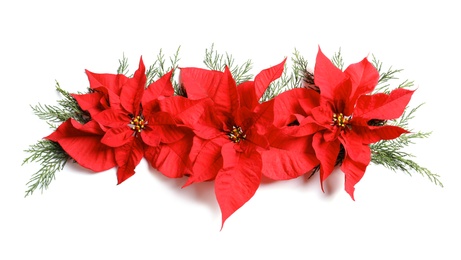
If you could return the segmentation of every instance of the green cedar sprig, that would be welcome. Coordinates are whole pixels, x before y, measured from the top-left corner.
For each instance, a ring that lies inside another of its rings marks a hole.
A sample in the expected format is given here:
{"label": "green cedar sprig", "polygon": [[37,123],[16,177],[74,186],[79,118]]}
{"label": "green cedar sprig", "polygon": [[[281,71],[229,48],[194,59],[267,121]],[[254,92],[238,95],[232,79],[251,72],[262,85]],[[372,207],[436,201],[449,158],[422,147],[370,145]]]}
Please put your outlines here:
{"label": "green cedar sprig", "polygon": [[[162,49],[160,49],[156,59],[152,65],[150,65],[146,72],[147,82],[147,86],[149,85],[173,69],[173,77],[175,72],[178,67],[178,65],[180,58],[179,59],[180,46],[179,46],[173,56],[169,56],[169,66],[166,61],[165,56]],[[175,94],[179,95],[183,94],[177,82],[173,80],[172,83],[175,90]]]}
{"label": "green cedar sprig", "polygon": [[35,190],[40,189],[42,193],[44,189],[48,189],[49,186],[52,180],[54,180],[57,172],[63,169],[65,165],[70,158],[70,156],[62,149],[58,143],[48,140],[42,139],[44,140],[40,140],[35,144],[30,146],[30,148],[24,151],[30,154],[23,162],[23,164],[32,162],[36,162],[40,164],[41,168],[37,172],[33,174],[29,181],[27,183],[27,189],[25,195],[25,197],[32,195]]}
{"label": "green cedar sprig", "polygon": [[121,60],[120,58],[119,61],[119,66],[117,70],[117,74],[122,74],[126,76],[128,76],[129,71],[128,66],[128,60],[125,55],[124,53]]}
{"label": "green cedar sprig", "polygon": [[66,91],[61,88],[58,82],[56,82],[56,90],[61,94],[63,98],[57,101],[58,105],[54,105],[38,104],[31,107],[35,115],[41,119],[46,121],[49,126],[54,129],[57,128],[57,124],[59,124],[65,121],[70,118],[74,118],[76,120],[81,123],[85,123],[89,120],[89,116],[86,112],[82,111],[75,99]]}
{"label": "green cedar sprig", "polygon": [[[175,74],[180,59],[179,55],[180,49],[180,45],[176,51],[173,55],[169,57],[169,66],[167,63],[163,49],[160,49],[153,63],[147,68],[146,72],[146,76],[147,80],[146,83],[146,87],[173,69],[172,79]],[[123,55],[122,59],[119,59],[119,66],[117,70],[117,74],[122,74],[128,77],[132,77],[134,74],[129,74],[128,63],[128,59]],[[172,82],[176,95],[183,95],[183,91],[180,87],[177,81],[176,82],[173,78]]]}
{"label": "green cedar sprig", "polygon": [[267,101],[272,99],[281,93],[288,90],[296,88],[302,87],[303,81],[308,80],[312,74],[308,71],[308,61],[300,53],[296,48],[292,54],[291,61],[291,67],[286,63],[285,63],[283,72],[280,78],[272,82],[266,90],[261,99],[261,102]]}
{"label": "green cedar sprig", "polygon": [[[383,166],[394,171],[401,171],[410,175],[415,172],[427,177],[430,181],[439,186],[444,187],[440,179],[440,175],[434,173],[425,167],[421,166],[413,160],[414,155],[403,150],[410,145],[414,144],[416,140],[428,138],[432,132],[414,131],[408,127],[410,122],[415,116],[416,111],[425,103],[422,103],[415,107],[411,108],[408,106],[401,117],[395,120],[390,120],[387,124],[398,126],[409,131],[411,133],[403,134],[398,138],[391,140],[382,140],[376,143],[370,145],[372,152],[371,162],[375,164]],[[372,63],[378,71],[380,76],[379,79],[378,84],[374,92],[390,93],[391,89],[391,81],[398,80],[397,75],[404,70],[400,69],[394,69],[390,67],[386,70],[383,69],[383,64],[373,54],[372,59]],[[405,80],[396,87],[399,88],[409,88],[414,86],[414,81]]]}
{"label": "green cedar sprig", "polygon": [[205,57],[203,61],[206,67],[211,70],[224,71],[226,65],[231,72],[231,73],[237,84],[250,80],[254,77],[250,72],[253,65],[251,60],[249,59],[241,65],[235,64],[235,58],[231,55],[227,53],[223,54],[218,53],[218,51],[214,49],[214,44],[212,44],[210,48],[205,50]]}
{"label": "green cedar sprig", "polygon": [[331,60],[334,65],[341,70],[345,69],[344,68],[344,63],[341,52],[341,48],[338,48],[340,49],[336,52],[334,54]]}
{"label": "green cedar sprig", "polygon": [[[61,148],[59,144],[49,140],[42,139],[25,150],[26,153],[30,154],[27,158],[23,160],[23,165],[27,163],[36,162],[40,164],[41,168],[36,172],[32,176],[26,185],[28,186],[25,195],[26,197],[33,194],[35,190],[39,189],[42,191],[48,188],[52,180],[54,180],[57,172],[63,169],[68,160],[72,158]],[[39,104],[31,107],[35,115],[46,122],[52,129],[56,129],[58,125],[70,118],[74,119],[81,123],[85,123],[89,121],[89,114],[82,110],[74,98],[66,91],[61,88],[58,82],[56,82],[56,90],[61,94],[62,99],[58,100],[56,105],[47,105]]]}

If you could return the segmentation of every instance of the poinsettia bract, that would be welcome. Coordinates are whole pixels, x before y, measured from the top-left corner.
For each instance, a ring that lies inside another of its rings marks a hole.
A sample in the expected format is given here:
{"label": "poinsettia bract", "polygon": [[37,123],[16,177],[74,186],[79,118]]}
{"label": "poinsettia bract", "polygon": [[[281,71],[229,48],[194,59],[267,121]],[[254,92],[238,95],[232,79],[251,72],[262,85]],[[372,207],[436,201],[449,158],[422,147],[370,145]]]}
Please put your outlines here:
{"label": "poinsettia bract", "polygon": [[192,174],[189,178],[186,186],[192,183],[215,180],[215,192],[222,214],[222,225],[226,219],[247,202],[255,193],[260,184],[262,165],[261,151],[270,148],[266,135],[267,127],[271,125],[273,114],[272,102],[259,103],[260,98],[271,82],[279,77],[283,70],[284,62],[263,71],[256,76],[254,81],[245,82],[237,86],[227,66],[223,72],[195,68],[181,68],[180,80],[186,91],[188,98],[194,100],[208,99],[209,105],[200,118],[188,124],[193,125],[195,135],[190,155],[192,166]]}

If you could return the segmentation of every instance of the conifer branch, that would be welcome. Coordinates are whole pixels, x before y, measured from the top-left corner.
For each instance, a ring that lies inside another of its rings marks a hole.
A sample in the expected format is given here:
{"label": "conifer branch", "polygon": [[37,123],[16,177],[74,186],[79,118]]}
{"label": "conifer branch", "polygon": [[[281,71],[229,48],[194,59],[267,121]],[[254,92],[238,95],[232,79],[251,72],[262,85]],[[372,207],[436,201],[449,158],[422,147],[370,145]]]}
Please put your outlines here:
{"label": "conifer branch", "polygon": [[56,82],[56,90],[64,97],[57,101],[58,105],[46,105],[38,104],[31,107],[35,115],[36,115],[41,119],[47,121],[48,125],[52,128],[56,128],[58,126],[55,124],[59,124],[70,118],[74,118],[76,120],[81,123],[86,123],[89,119],[87,112],[82,111],[75,99],[66,91],[61,88],[58,82]]}
{"label": "conifer branch", "polygon": [[344,68],[344,63],[341,52],[341,48],[338,48],[340,49],[336,52],[334,54],[332,58],[332,62],[335,66],[341,70],[345,69]]}
{"label": "conifer branch", "polygon": [[308,69],[308,62],[306,58],[301,55],[299,51],[295,49],[292,55],[291,61],[293,62],[292,66],[293,74],[294,75],[296,84],[292,88],[299,87],[301,82],[304,78]]}
{"label": "conifer branch", "polygon": [[[61,148],[59,144],[49,140],[40,140],[35,144],[30,146],[25,152],[31,154],[22,163],[36,162],[40,163],[41,167],[37,172],[33,174],[31,178],[26,185],[28,186],[25,196],[31,195],[36,189],[40,189],[42,192],[50,186],[51,181],[55,179],[55,174],[63,168],[70,156]],[[45,105],[39,104],[35,106],[31,106],[34,113],[36,115],[47,123],[51,128],[56,129],[58,125],[70,118],[74,119],[81,123],[86,123],[90,120],[88,113],[84,112],[73,97],[66,91],[61,88],[58,82],[56,82],[56,90],[64,97],[57,101],[58,105]]]}
{"label": "conifer branch", "polygon": [[414,134],[405,134],[398,138],[393,140],[380,141],[370,145],[372,152],[372,157],[371,162],[378,165],[382,165],[387,168],[394,171],[401,171],[410,175],[411,176],[413,171],[427,177],[430,181],[443,188],[443,185],[438,174],[433,173],[428,169],[421,166],[411,159],[415,156],[401,150],[410,143],[413,143],[413,139],[420,138],[426,138],[431,134],[429,133],[418,132]]}
{"label": "conifer branch", "polygon": [[119,66],[117,70],[117,74],[122,74],[126,76],[127,76],[128,72],[129,72],[128,67],[128,60],[125,56],[125,54],[124,53],[122,59],[119,59]]}
{"label": "conifer branch", "polygon": [[291,88],[296,84],[292,83],[295,81],[294,72],[292,71],[288,72],[288,66],[286,63],[284,66],[284,70],[280,78],[272,82],[263,94],[261,98],[260,102],[265,102],[274,98],[281,93]]}
{"label": "conifer branch", "polygon": [[292,54],[291,63],[292,61],[291,67],[286,63],[285,63],[283,72],[280,78],[272,82],[266,90],[261,98],[261,102],[267,101],[273,98],[283,92],[292,89],[302,87],[303,80],[306,81],[311,74],[308,70],[308,61],[301,55],[296,48]]}
{"label": "conifer branch", "polygon": [[241,65],[236,65],[234,57],[226,52],[225,54],[219,54],[214,48],[214,44],[212,44],[210,48],[205,50],[205,57],[203,61],[206,67],[211,70],[224,71],[225,67],[227,66],[231,72],[231,73],[237,84],[237,85],[245,81],[251,80],[253,76],[250,72],[252,68],[252,61],[249,59]]}
{"label": "conifer branch", "polygon": [[173,56],[169,56],[169,65],[168,65],[164,54],[162,49],[160,49],[159,53],[156,58],[156,59],[152,65],[150,65],[146,72],[147,82],[146,87],[173,69],[172,82],[173,86],[176,95],[183,95],[183,91],[180,87],[178,83],[173,78],[178,67],[179,62],[180,58],[179,59],[180,46],[179,46]]}
{"label": "conifer branch", "polygon": [[[380,76],[378,82],[378,84],[374,91],[374,93],[382,92],[383,93],[388,93],[391,91],[390,86],[390,82],[388,81],[399,79],[395,76],[399,73],[403,71],[403,69],[393,69],[392,66],[387,69],[387,71],[384,71],[382,67],[383,66],[382,62],[377,59],[373,54],[372,57],[372,62],[373,66],[377,69]],[[405,80],[405,81],[399,84],[398,88],[409,88],[414,86],[414,82],[413,81]]]}
{"label": "conifer branch", "polygon": [[40,189],[42,192],[49,187],[51,181],[55,179],[56,172],[62,170],[66,163],[70,158],[64,151],[59,144],[49,140],[40,140],[35,144],[30,146],[25,152],[30,153],[30,156],[25,159],[22,164],[33,162],[37,162],[42,166],[37,172],[33,174],[31,178],[26,185],[28,186],[28,189],[26,190],[25,197],[32,195],[35,190]]}
{"label": "conifer branch", "polygon": [[[423,103],[413,108],[407,107],[400,118],[386,122],[389,124],[401,127],[410,131],[410,133],[404,134],[397,138],[392,140],[383,140],[370,145],[372,152],[371,162],[385,167],[394,171],[401,171],[410,175],[413,171],[427,177],[430,181],[439,186],[443,187],[443,185],[438,174],[433,173],[428,169],[419,165],[414,160],[413,162],[414,155],[402,150],[412,144],[414,144],[416,139],[421,139],[428,138],[432,132],[413,132],[409,127],[409,122],[413,119],[416,112],[424,103]],[[397,74],[404,70],[400,69],[393,69],[390,66],[385,72],[382,67],[382,63],[373,54],[372,63],[378,71],[380,76],[378,81],[378,85],[373,93],[381,92],[386,93],[390,93],[391,89],[390,81],[398,79]],[[398,85],[398,88],[409,88],[415,86],[413,81],[406,80]]]}
{"label": "conifer branch", "polygon": [[179,56],[180,46],[179,46],[176,51],[174,55],[169,57],[169,65],[167,65],[167,62],[165,56],[162,49],[160,49],[160,50],[156,58],[156,59],[152,65],[150,65],[146,72],[147,81],[147,85],[148,85],[155,81],[170,71],[175,69],[179,66],[178,65],[180,59]]}

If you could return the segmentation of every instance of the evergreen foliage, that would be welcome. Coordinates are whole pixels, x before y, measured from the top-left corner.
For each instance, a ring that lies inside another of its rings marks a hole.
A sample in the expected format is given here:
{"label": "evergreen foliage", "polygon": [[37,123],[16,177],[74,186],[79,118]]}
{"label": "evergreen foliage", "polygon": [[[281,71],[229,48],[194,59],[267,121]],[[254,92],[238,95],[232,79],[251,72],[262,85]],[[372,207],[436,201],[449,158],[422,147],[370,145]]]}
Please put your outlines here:
{"label": "evergreen foliage", "polygon": [[[378,124],[392,124],[408,130],[412,133],[402,135],[398,138],[393,140],[383,140],[370,145],[372,152],[372,163],[383,166],[394,171],[401,171],[410,175],[415,172],[427,177],[432,183],[443,187],[440,176],[413,161],[414,156],[403,149],[419,140],[430,137],[431,132],[414,132],[408,128],[411,120],[422,104],[412,108],[408,107],[400,118],[396,120],[375,122]],[[63,169],[70,157],[58,144],[52,141],[42,139],[24,151],[30,154],[22,163],[38,162],[41,167],[31,178],[27,184],[26,196],[31,195],[37,189],[44,190],[48,188],[52,180],[54,180],[57,172]],[[314,75],[308,71],[308,61],[295,49],[290,60],[291,66],[285,63],[285,69],[281,77],[271,84],[261,98],[261,102],[269,100],[286,90],[302,87],[308,87],[318,90],[314,83]],[[74,119],[81,123],[87,123],[90,119],[89,114],[81,109],[75,99],[56,82],[56,90],[62,95],[62,99],[58,100],[56,105],[50,105],[38,104],[31,107],[35,115],[46,122],[51,128],[56,129],[58,125],[70,118]],[[252,64],[250,59],[240,65],[236,64],[233,56],[227,53],[221,54],[216,51],[213,44],[205,53],[204,64],[208,69],[223,71],[226,65],[229,68],[237,84],[253,79],[251,72]],[[170,71],[178,69],[180,46],[174,55],[169,58],[169,66],[161,48],[153,64],[149,66],[146,72],[148,85]],[[390,68],[384,71],[382,63],[373,54],[372,63],[377,69],[380,75],[378,85],[373,93],[380,92],[388,93],[393,89],[391,84],[402,70]],[[118,74],[123,74],[130,77],[128,67],[128,60],[124,55],[119,61]],[[334,54],[332,61],[338,68],[343,69],[344,65],[340,50]],[[176,80],[172,79],[176,95],[186,96],[184,90]],[[406,80],[397,85],[397,88],[409,88],[413,86],[413,81]],[[319,169],[317,168],[313,170],[313,174]],[[338,158],[339,165],[342,158]]]}

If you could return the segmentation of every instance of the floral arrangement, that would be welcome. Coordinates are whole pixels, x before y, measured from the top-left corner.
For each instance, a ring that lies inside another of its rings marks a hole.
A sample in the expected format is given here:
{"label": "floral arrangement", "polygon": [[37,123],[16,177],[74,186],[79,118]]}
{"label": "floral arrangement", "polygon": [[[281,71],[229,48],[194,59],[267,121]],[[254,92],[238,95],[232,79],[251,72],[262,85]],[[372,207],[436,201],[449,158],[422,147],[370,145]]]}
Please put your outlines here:
{"label": "floral arrangement", "polygon": [[119,63],[117,74],[100,74],[86,70],[90,87],[83,93],[68,93],[57,84],[56,88],[64,97],[55,105],[37,105],[32,107],[33,112],[53,127],[53,132],[25,150],[30,154],[23,163],[38,161],[42,167],[30,179],[26,196],[38,189],[44,190],[68,161],[72,160],[92,172],[100,172],[116,168],[117,184],[121,184],[135,174],[136,167],[143,158],[160,173],[170,178],[186,178],[184,187],[200,182],[214,181],[215,195],[221,210],[222,224],[236,211],[252,198],[264,177],[274,180],[289,180],[305,175],[319,175],[320,186],[338,166],[345,175],[345,191],[354,199],[354,188],[364,175],[369,164],[375,163],[396,171],[420,173],[436,184],[442,186],[438,175],[412,161],[413,155],[402,150],[417,138],[427,138],[431,133],[408,129],[408,123],[420,105],[410,109],[408,105],[414,92],[412,82],[407,80],[392,88],[390,83],[401,70],[382,70],[382,64],[374,56],[371,62],[366,58],[345,68],[339,50],[330,61],[319,48],[313,71],[309,71],[306,59],[295,50],[290,71],[286,58],[256,74],[254,78],[250,73],[252,66],[251,59],[240,66],[236,65],[231,55],[219,53],[212,48],[205,51],[204,67],[179,67],[179,50],[170,58],[171,66],[167,67],[162,50],[157,57],[157,61],[146,69],[142,56],[135,74],[128,75],[128,63],[125,57]]}

